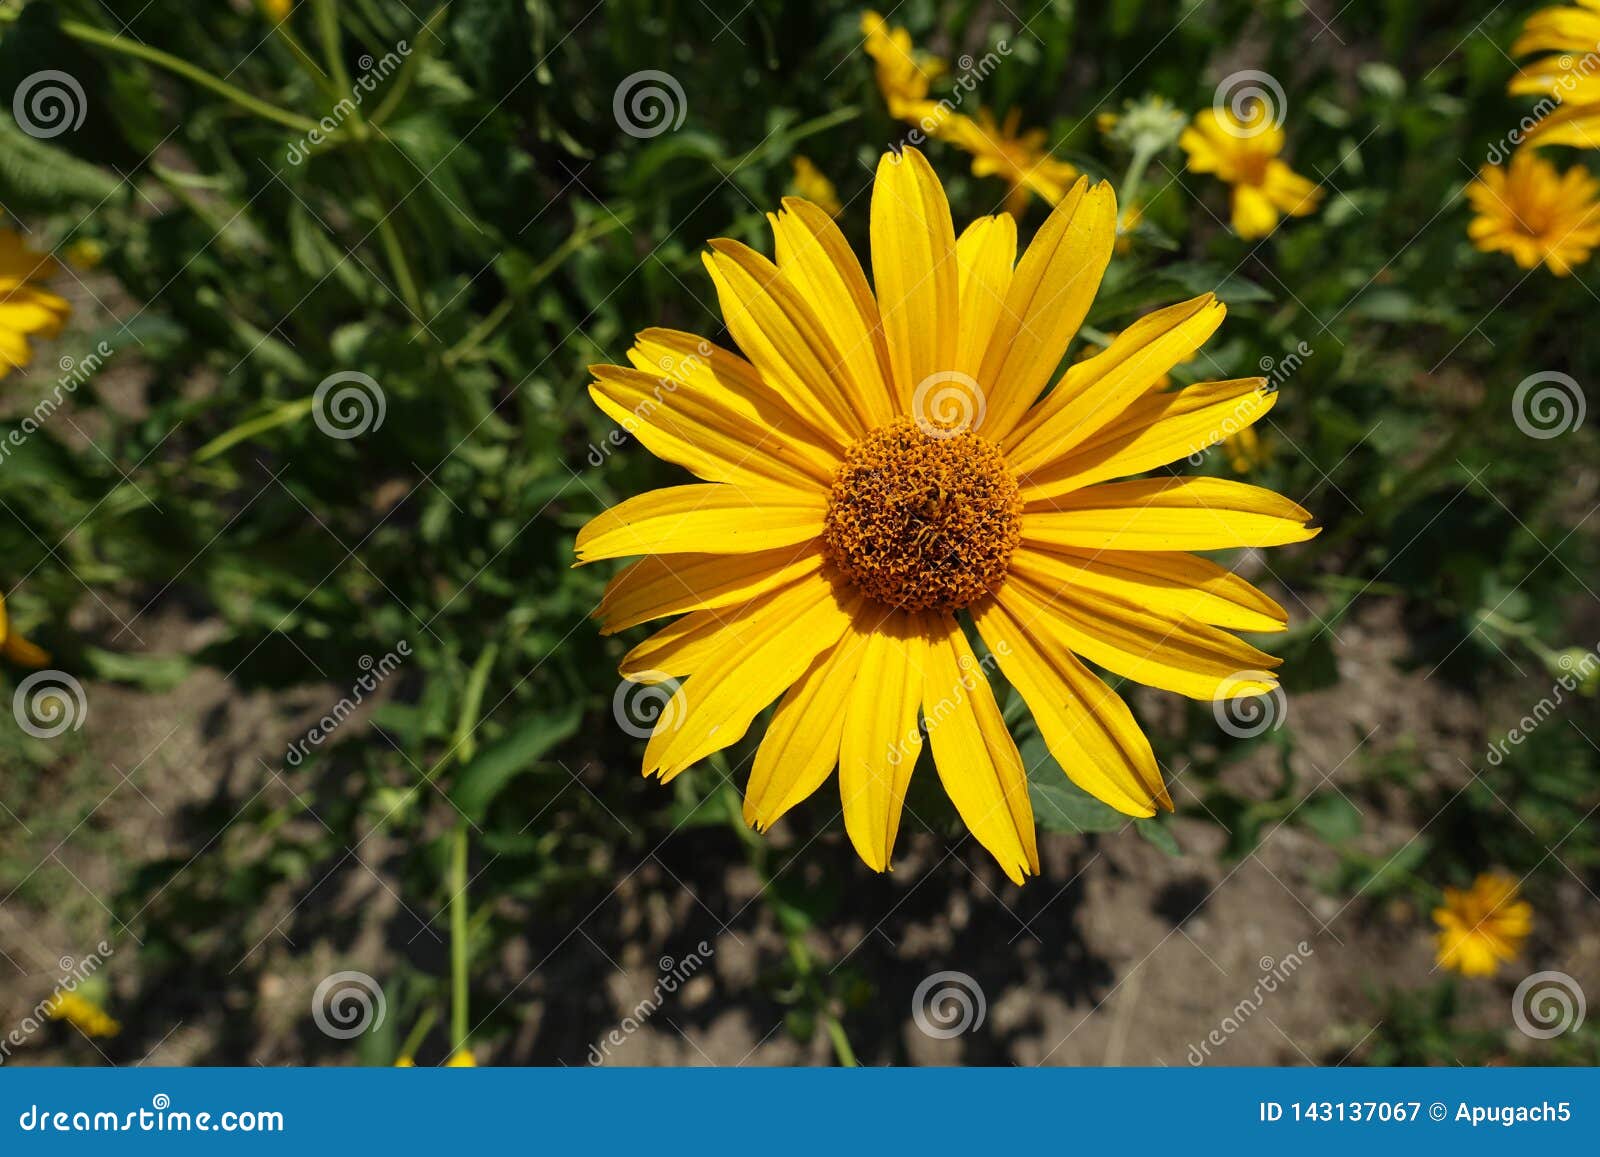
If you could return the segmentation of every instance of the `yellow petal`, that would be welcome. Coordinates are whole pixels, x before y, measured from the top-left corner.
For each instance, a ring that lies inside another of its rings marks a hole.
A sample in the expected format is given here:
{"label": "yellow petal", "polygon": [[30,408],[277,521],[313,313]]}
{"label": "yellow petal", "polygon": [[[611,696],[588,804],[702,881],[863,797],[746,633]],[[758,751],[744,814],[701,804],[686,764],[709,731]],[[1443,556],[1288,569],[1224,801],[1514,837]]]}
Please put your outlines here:
{"label": "yellow petal", "polygon": [[1269,671],[1282,661],[1223,631],[1192,621],[1161,615],[1112,597],[1069,588],[1040,587],[1019,573],[1008,577],[1003,597],[1027,626],[1109,671],[1147,685],[1201,700],[1230,699],[1267,693],[1278,685]]}
{"label": "yellow petal", "polygon": [[1039,872],[1033,816],[1024,769],[1014,741],[1006,729],[986,675],[954,617],[927,617],[930,630],[923,689],[923,714],[938,773],[947,794],[976,840],[994,856],[1009,878],[1020,885],[1025,875]]}
{"label": "yellow petal", "polygon": [[1191,358],[1221,324],[1227,310],[1210,293],[1148,314],[1121,331],[1103,352],[1070,366],[1056,387],[1026,417],[1006,439],[1007,460],[1019,474],[1027,474],[1060,458],[1102,427],[1116,420],[1133,401],[1148,393],[1174,366]]}
{"label": "yellow petal", "polygon": [[661,714],[644,753],[644,774],[659,773],[664,782],[701,759],[740,740],[757,714],[781,695],[810,667],[813,659],[838,641],[850,625],[852,604],[836,594],[833,583],[816,574],[759,599],[735,627],[725,631],[719,645],[677,689]]}
{"label": "yellow petal", "polygon": [[619,665],[619,673],[625,680],[651,685],[689,676],[699,669],[716,650],[730,630],[737,630],[739,621],[746,617],[760,604],[758,600],[740,607],[723,610],[707,610],[690,613],[661,629],[630,650]]}
{"label": "yellow petal", "polygon": [[871,242],[874,279],[896,389],[903,412],[910,413],[913,396],[921,383],[954,367],[959,326],[958,309],[959,279],[953,226],[945,194],[930,165],[918,150],[908,147],[899,155],[886,152],[878,165],[871,202]]}
{"label": "yellow petal", "polygon": [[914,615],[893,615],[870,631],[857,682],[846,708],[839,760],[841,797],[847,833],[862,860],[875,871],[887,871],[890,865],[906,790],[923,744],[916,717],[922,700],[925,641],[921,624]]}
{"label": "yellow petal", "polygon": [[1233,230],[1241,239],[1252,240],[1265,237],[1271,233],[1278,222],[1279,214],[1272,201],[1261,187],[1246,185],[1237,185],[1233,188],[1231,223]]}
{"label": "yellow petal", "polygon": [[956,247],[959,275],[959,331],[954,369],[974,378],[979,374],[996,322],[1005,303],[1016,259],[1017,239],[1015,220],[1009,213],[975,219],[961,234]]}
{"label": "yellow petal", "polygon": [[865,652],[866,638],[852,629],[830,650],[814,660],[809,670],[787,691],[775,711],[757,752],[744,798],[743,815],[746,823],[764,832],[791,808],[815,793],[838,762],[844,718]]}
{"label": "yellow petal", "polygon": [[792,407],[841,447],[847,447],[866,430],[855,403],[845,395],[835,371],[841,363],[841,355],[815,314],[778,269],[763,256],[739,242],[723,239],[710,242],[712,251],[702,256],[715,284],[726,323],[743,352]]}
{"label": "yellow petal", "polygon": [[1016,584],[1006,584],[998,597],[975,604],[972,615],[985,642],[1008,679],[1029,706],[1048,749],[1075,785],[1127,815],[1150,817],[1157,806],[1172,807],[1150,744],[1125,703],[1053,636],[1024,626],[1040,610],[1023,600],[1015,613],[1005,605]]}
{"label": "yellow petal", "polygon": [[1261,377],[1228,381],[1199,383],[1177,392],[1148,394],[1139,397],[1117,418],[1058,459],[1029,471],[1021,480],[1020,492],[1024,502],[1033,502],[1069,492],[1099,482],[1141,473],[1192,456],[1250,426],[1272,408],[1278,396]]}
{"label": "yellow petal", "polygon": [[824,493],[710,484],[692,484],[659,489],[630,498],[596,516],[578,533],[575,549],[579,564],[609,558],[662,553],[748,553],[796,544],[821,534],[827,499]]}
{"label": "yellow petal", "polygon": [[824,489],[831,484],[831,472],[817,465],[814,455],[791,445],[781,429],[723,404],[719,395],[677,385],[671,380],[620,366],[596,365],[589,368],[595,379],[588,390],[596,405],[657,457],[681,465],[707,481],[750,485]]}
{"label": "yellow petal", "polygon": [[1111,596],[1167,617],[1184,618],[1227,629],[1254,632],[1278,632],[1286,629],[1288,616],[1281,606],[1239,576],[1198,555],[1180,553],[1052,549],[1047,551],[1025,545],[1012,556],[1011,569],[1046,589],[1075,588]]}
{"label": "yellow petal", "polygon": [[876,302],[860,264],[833,219],[818,206],[796,198],[785,198],[783,212],[769,216],[774,233],[778,268],[813,309],[842,356],[838,369],[870,427],[888,423],[900,412],[891,383],[891,369]]}
{"label": "yellow petal", "polygon": [[1177,551],[1277,546],[1314,538],[1321,528],[1309,526],[1311,514],[1282,496],[1253,485],[1221,479],[1188,477],[1138,480],[1095,485],[1026,509],[1022,519],[1022,540],[1042,546],[1124,550]]}
{"label": "yellow petal", "polygon": [[1003,440],[1044,390],[1093,301],[1114,246],[1116,229],[1115,197],[1107,182],[1090,189],[1082,178],[1052,212],[1022,256],[1008,287],[1006,304],[998,316],[978,379],[987,395],[987,417],[978,432]]}
{"label": "yellow petal", "polygon": [[631,564],[612,578],[594,615],[603,622],[602,634],[609,635],[646,621],[683,612],[732,606],[748,601],[822,567],[822,555],[815,543],[801,543],[794,547],[737,555],[699,554],[648,556]]}

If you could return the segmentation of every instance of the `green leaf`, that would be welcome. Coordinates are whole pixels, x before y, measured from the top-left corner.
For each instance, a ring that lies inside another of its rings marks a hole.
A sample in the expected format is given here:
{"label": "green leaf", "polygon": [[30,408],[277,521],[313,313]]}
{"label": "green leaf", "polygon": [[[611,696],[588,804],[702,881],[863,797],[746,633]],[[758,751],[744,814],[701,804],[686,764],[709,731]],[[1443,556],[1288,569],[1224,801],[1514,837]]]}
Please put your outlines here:
{"label": "green leaf", "polygon": [[0,118],[0,200],[12,208],[58,209],[63,201],[78,200],[100,203],[111,197],[122,182],[115,176],[64,151],[35,139],[22,132],[8,115]]}
{"label": "green leaf", "polygon": [[570,737],[576,730],[582,715],[580,706],[574,702],[562,711],[536,713],[514,727],[506,736],[484,750],[461,771],[450,793],[452,801],[468,819],[477,822],[483,819],[491,803],[516,776],[531,769],[544,754]]}
{"label": "green leaf", "polygon": [[1028,775],[1029,787],[1036,822],[1044,829],[1082,834],[1090,832],[1119,831],[1131,822],[1131,818],[1090,796],[1070,780],[1030,724],[1018,729],[1019,750]]}

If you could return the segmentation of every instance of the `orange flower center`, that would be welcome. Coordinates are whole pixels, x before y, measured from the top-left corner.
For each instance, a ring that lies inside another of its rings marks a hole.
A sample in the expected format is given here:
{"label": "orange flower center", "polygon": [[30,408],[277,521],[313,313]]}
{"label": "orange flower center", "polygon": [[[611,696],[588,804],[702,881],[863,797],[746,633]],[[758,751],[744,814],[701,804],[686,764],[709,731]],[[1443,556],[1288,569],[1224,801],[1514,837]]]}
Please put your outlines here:
{"label": "orange flower center", "polygon": [[899,419],[870,433],[850,449],[834,480],[823,533],[826,555],[865,595],[896,609],[954,611],[983,598],[1003,577],[1020,537],[1021,504],[1016,482],[995,442],[971,432],[926,431],[911,419]]}

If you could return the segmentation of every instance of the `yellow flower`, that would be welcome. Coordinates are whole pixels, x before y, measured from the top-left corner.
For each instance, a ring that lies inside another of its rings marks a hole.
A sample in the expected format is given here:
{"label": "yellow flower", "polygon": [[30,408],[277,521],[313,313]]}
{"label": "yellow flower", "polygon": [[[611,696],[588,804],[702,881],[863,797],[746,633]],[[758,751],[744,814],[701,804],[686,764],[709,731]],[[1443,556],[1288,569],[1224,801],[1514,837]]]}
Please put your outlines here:
{"label": "yellow flower", "polygon": [[1143,218],[1143,210],[1137,203],[1126,205],[1119,216],[1115,252],[1120,255],[1128,252],[1132,246],[1132,235],[1137,232]]}
{"label": "yellow flower", "polygon": [[1549,53],[1523,66],[1511,79],[1507,90],[1514,95],[1536,95],[1552,99],[1559,106],[1540,118],[1525,138],[1530,146],[1569,145],[1581,148],[1600,148],[1600,7],[1600,0],[1577,0],[1581,7],[1559,6],[1538,10],[1528,18],[1510,53],[1514,56]]}
{"label": "yellow flower", "polygon": [[[1268,693],[1277,661],[1229,632],[1285,630],[1286,612],[1241,579],[1190,552],[1300,542],[1316,534],[1307,511],[1271,492],[1228,480],[1166,476],[1116,482],[1181,459],[1217,438],[1221,421],[1259,418],[1276,400],[1261,377],[1151,395],[1153,381],[1214,334],[1226,310],[1209,294],[1139,318],[1100,356],[1071,367],[1045,392],[1091,305],[1113,250],[1117,209],[1111,185],[1080,180],[1049,216],[1018,263],[1015,219],[1005,213],[977,219],[957,237],[944,189],[920,151],[882,157],[871,202],[872,287],[836,223],[818,207],[792,198],[773,217],[777,263],[736,240],[713,240],[704,258],[740,356],[692,334],[656,328],[639,333],[626,366],[592,366],[591,398],[652,452],[705,480],[638,495],[593,518],[576,536],[578,563],[642,555],[611,581],[596,613],[606,634],[683,613],[628,653],[620,669],[656,708],[642,770],[666,780],[740,740],[766,706],[780,699],[753,760],[742,814],[761,831],[820,788],[836,765],[847,834],[864,863],[889,869],[906,791],[926,735],[940,781],[970,832],[1015,882],[1040,869],[1026,773],[987,678],[994,663],[1032,709],[1048,747],[1079,786],[1130,816],[1173,806],[1150,746],[1124,702],[1082,662],[1201,701]],[[989,658],[975,654],[962,623],[973,623]]]}
{"label": "yellow flower", "polygon": [[49,663],[50,657],[47,652],[22,637],[21,634],[10,629],[9,617],[5,607],[4,598],[0,595],[0,656],[17,664],[30,667],[42,667]]}
{"label": "yellow flower", "polygon": [[478,1067],[474,1055],[470,1049],[462,1049],[453,1053],[447,1061],[444,1067]]}
{"label": "yellow flower", "polygon": [[54,337],[71,311],[70,304],[64,299],[31,283],[57,271],[54,259],[31,252],[16,231],[0,228],[0,378],[14,369],[27,366],[33,356],[28,337]]}
{"label": "yellow flower", "polygon": [[85,270],[92,270],[101,264],[105,255],[105,246],[101,241],[91,238],[83,238],[69,244],[65,251],[66,258],[72,265]]}
{"label": "yellow flower", "polygon": [[837,217],[842,210],[835,186],[807,157],[796,155],[793,159],[793,187],[800,197],[816,204],[831,216]]}
{"label": "yellow flower", "polygon": [[260,0],[261,9],[266,16],[276,22],[281,23],[290,16],[293,6],[293,0]]}
{"label": "yellow flower", "polygon": [[396,1060],[393,1067],[411,1068],[415,1067],[415,1062],[412,1057],[403,1055]]}
{"label": "yellow flower", "polygon": [[1248,474],[1266,465],[1270,459],[1270,447],[1252,425],[1230,435],[1224,439],[1222,446],[1232,470],[1237,474]]}
{"label": "yellow flower", "polygon": [[1011,187],[1004,208],[1014,216],[1020,216],[1026,208],[1030,195],[1037,195],[1053,205],[1061,201],[1079,174],[1072,164],[1052,158],[1046,144],[1048,134],[1040,128],[1018,133],[1020,110],[1012,109],[1003,125],[997,123],[988,111],[980,108],[977,119],[951,113],[938,128],[938,136],[973,155],[972,174],[979,177],[999,176]]}
{"label": "yellow flower", "polygon": [[906,29],[891,27],[878,13],[869,10],[863,13],[860,27],[865,39],[864,48],[874,61],[877,85],[887,104],[890,114],[896,118],[916,122],[936,109],[936,102],[926,100],[930,84],[948,69],[940,58],[916,52]]}
{"label": "yellow flower", "polygon": [[116,1036],[121,1030],[120,1024],[97,1005],[75,991],[59,991],[47,1002],[45,1010],[50,1019],[64,1020],[78,1028],[84,1035],[96,1038]]}
{"label": "yellow flower", "polygon": [[1600,241],[1600,205],[1596,199],[1600,183],[1583,167],[1575,167],[1562,174],[1530,149],[1516,152],[1507,167],[1485,166],[1465,192],[1476,213],[1467,230],[1476,248],[1486,253],[1507,252],[1522,269],[1533,269],[1542,262],[1555,276],[1566,276],[1576,266],[1585,262]]}
{"label": "yellow flower", "polygon": [[1440,929],[1436,936],[1436,959],[1439,966],[1449,968],[1471,977],[1492,976],[1501,964],[1515,959],[1531,929],[1532,907],[1525,901],[1518,899],[1518,884],[1512,877],[1501,873],[1479,874],[1469,889],[1444,888],[1444,903],[1433,911],[1433,919]]}
{"label": "yellow flower", "polygon": [[1178,142],[1187,155],[1190,170],[1213,174],[1232,186],[1232,228],[1242,239],[1254,239],[1266,236],[1274,229],[1281,215],[1304,216],[1316,211],[1323,192],[1277,157],[1286,143],[1282,128],[1270,122],[1270,112],[1264,104],[1257,104],[1252,119],[1245,121],[1229,110],[1207,109],[1195,115],[1193,125],[1182,133]]}
{"label": "yellow flower", "polygon": [[[1085,362],[1102,354],[1120,338],[1120,331],[1110,331],[1104,335],[1104,345],[1090,340],[1076,356],[1075,361]],[[1170,373],[1163,373],[1151,383],[1151,392],[1160,392],[1168,390],[1174,382]],[[1173,367],[1190,364],[1194,359],[1193,355],[1197,350],[1175,359],[1172,363]],[[1119,230],[1116,252],[1121,252],[1122,237]]]}

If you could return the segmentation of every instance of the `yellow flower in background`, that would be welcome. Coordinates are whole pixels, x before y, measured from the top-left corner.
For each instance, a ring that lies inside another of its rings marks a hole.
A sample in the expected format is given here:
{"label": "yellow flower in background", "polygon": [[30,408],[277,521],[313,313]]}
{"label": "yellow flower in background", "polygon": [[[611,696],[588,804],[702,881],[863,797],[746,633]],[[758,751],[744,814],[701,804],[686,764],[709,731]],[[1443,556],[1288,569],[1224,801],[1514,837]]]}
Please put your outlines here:
{"label": "yellow flower in background", "polygon": [[947,65],[940,58],[917,52],[906,29],[891,27],[879,13],[869,10],[863,14],[860,27],[865,39],[864,49],[875,62],[876,82],[892,116],[901,120],[918,121],[935,110],[936,103],[926,99],[931,83],[947,71]]}
{"label": "yellow flower in background", "polygon": [[96,1004],[75,991],[62,991],[55,994],[46,1004],[45,1013],[52,1019],[65,1021],[75,1026],[85,1035],[94,1038],[112,1037],[121,1032],[121,1025]]}
{"label": "yellow flower in background", "polygon": [[106,252],[104,244],[99,240],[91,238],[83,238],[69,244],[65,250],[65,256],[69,263],[80,269],[89,270],[97,268],[102,262]]}
{"label": "yellow flower in background", "polygon": [[[832,217],[796,198],[773,217],[777,263],[735,240],[713,240],[705,261],[741,356],[688,333],[653,328],[638,335],[627,366],[595,365],[591,398],[652,452],[704,479],[632,497],[591,520],[576,537],[578,563],[641,556],[611,580],[596,614],[606,634],[682,614],[627,653],[620,669],[655,709],[642,770],[665,781],[741,739],[768,704],[779,702],[753,760],[742,814],[761,831],[820,788],[836,767],[847,833],[863,862],[889,869],[907,788],[926,735],[940,781],[971,833],[1015,882],[1040,869],[1026,772],[989,683],[995,664],[1031,709],[1049,749],[1079,786],[1126,814],[1147,817],[1172,804],[1149,743],[1121,698],[1083,663],[1202,701],[1268,693],[1277,661],[1229,632],[1285,630],[1286,612],[1242,579],[1191,552],[1304,541],[1317,533],[1304,509],[1274,493],[1233,481],[1165,476],[1120,481],[1181,459],[1216,440],[1223,422],[1253,422],[1276,401],[1263,378],[1206,383],[1153,395],[1155,380],[1210,339],[1226,310],[1211,294],[1156,311],[1130,325],[1104,352],[1071,367],[1046,391],[1092,303],[1114,247],[1117,208],[1111,186],[1077,182],[1021,255],[1011,215],[982,216],[957,235],[943,188],[921,152],[882,157],[870,206],[872,285]],[[979,660],[962,622],[971,620],[988,653]]]}
{"label": "yellow flower in background", "polygon": [[32,284],[58,271],[53,258],[32,252],[15,230],[0,228],[0,378],[14,369],[27,366],[33,357],[29,337],[50,338],[57,334],[72,310],[64,298]]}
{"label": "yellow flower in background", "polygon": [[1532,95],[1553,98],[1561,106],[1539,120],[1525,138],[1530,146],[1569,145],[1581,148],[1600,148],[1600,0],[1578,0],[1580,7],[1560,6],[1545,8],[1530,15],[1510,52],[1517,58],[1535,53],[1549,53],[1524,65],[1507,85],[1512,95]]}
{"label": "yellow flower in background", "polygon": [[1143,210],[1137,203],[1127,205],[1120,214],[1117,225],[1117,237],[1114,251],[1119,254],[1126,254],[1132,248],[1132,239],[1143,220]]}
{"label": "yellow flower in background", "polygon": [[470,1049],[464,1049],[454,1052],[446,1062],[444,1067],[478,1067],[474,1055]]}
{"label": "yellow flower in background", "polygon": [[4,597],[0,597],[0,657],[23,666],[32,667],[42,667],[50,662],[49,654],[11,629],[8,614],[5,607]]}
{"label": "yellow flower in background", "polygon": [[793,187],[798,196],[816,204],[831,216],[837,217],[843,210],[835,186],[807,157],[797,155],[792,159],[793,173]]}
{"label": "yellow flower in background", "polygon": [[1271,113],[1265,104],[1257,103],[1251,120],[1242,119],[1229,110],[1207,109],[1197,114],[1191,127],[1183,131],[1178,142],[1187,155],[1190,170],[1212,174],[1232,186],[1231,226],[1240,237],[1250,241],[1270,234],[1282,216],[1305,216],[1317,210],[1323,192],[1279,158],[1286,142],[1282,128],[1271,122]]}
{"label": "yellow flower in background", "polygon": [[1438,966],[1452,969],[1470,977],[1493,976],[1500,964],[1515,959],[1531,930],[1532,906],[1520,898],[1517,881],[1502,873],[1479,874],[1468,890],[1445,887],[1443,904],[1433,911],[1433,919],[1440,929],[1436,936],[1436,958]]}
{"label": "yellow flower in background", "polygon": [[1270,459],[1270,446],[1253,425],[1230,435],[1223,440],[1222,449],[1233,472],[1242,475],[1251,473],[1267,465]]}
{"label": "yellow flower in background", "polygon": [[976,119],[950,113],[939,127],[938,136],[973,155],[972,174],[978,177],[998,176],[1011,188],[1004,206],[1006,211],[1019,218],[1025,210],[1031,195],[1037,195],[1052,205],[1060,202],[1080,173],[1072,164],[1052,158],[1047,145],[1047,133],[1041,128],[1019,133],[1020,110],[1012,109],[1003,124],[998,124],[987,110],[980,109]]}
{"label": "yellow flower in background", "polygon": [[1532,150],[1521,150],[1513,155],[1507,167],[1485,166],[1465,192],[1476,214],[1468,228],[1469,237],[1481,252],[1507,252],[1522,269],[1533,269],[1542,262],[1555,276],[1566,276],[1576,266],[1585,262],[1600,241],[1600,182],[1583,167],[1574,167],[1563,174]]}
{"label": "yellow flower in background", "polygon": [[416,1067],[414,1059],[409,1056],[400,1056],[394,1063],[393,1067],[410,1068]]}
{"label": "yellow flower in background", "polygon": [[260,7],[264,14],[276,22],[282,22],[290,16],[293,6],[293,0],[260,0]]}

